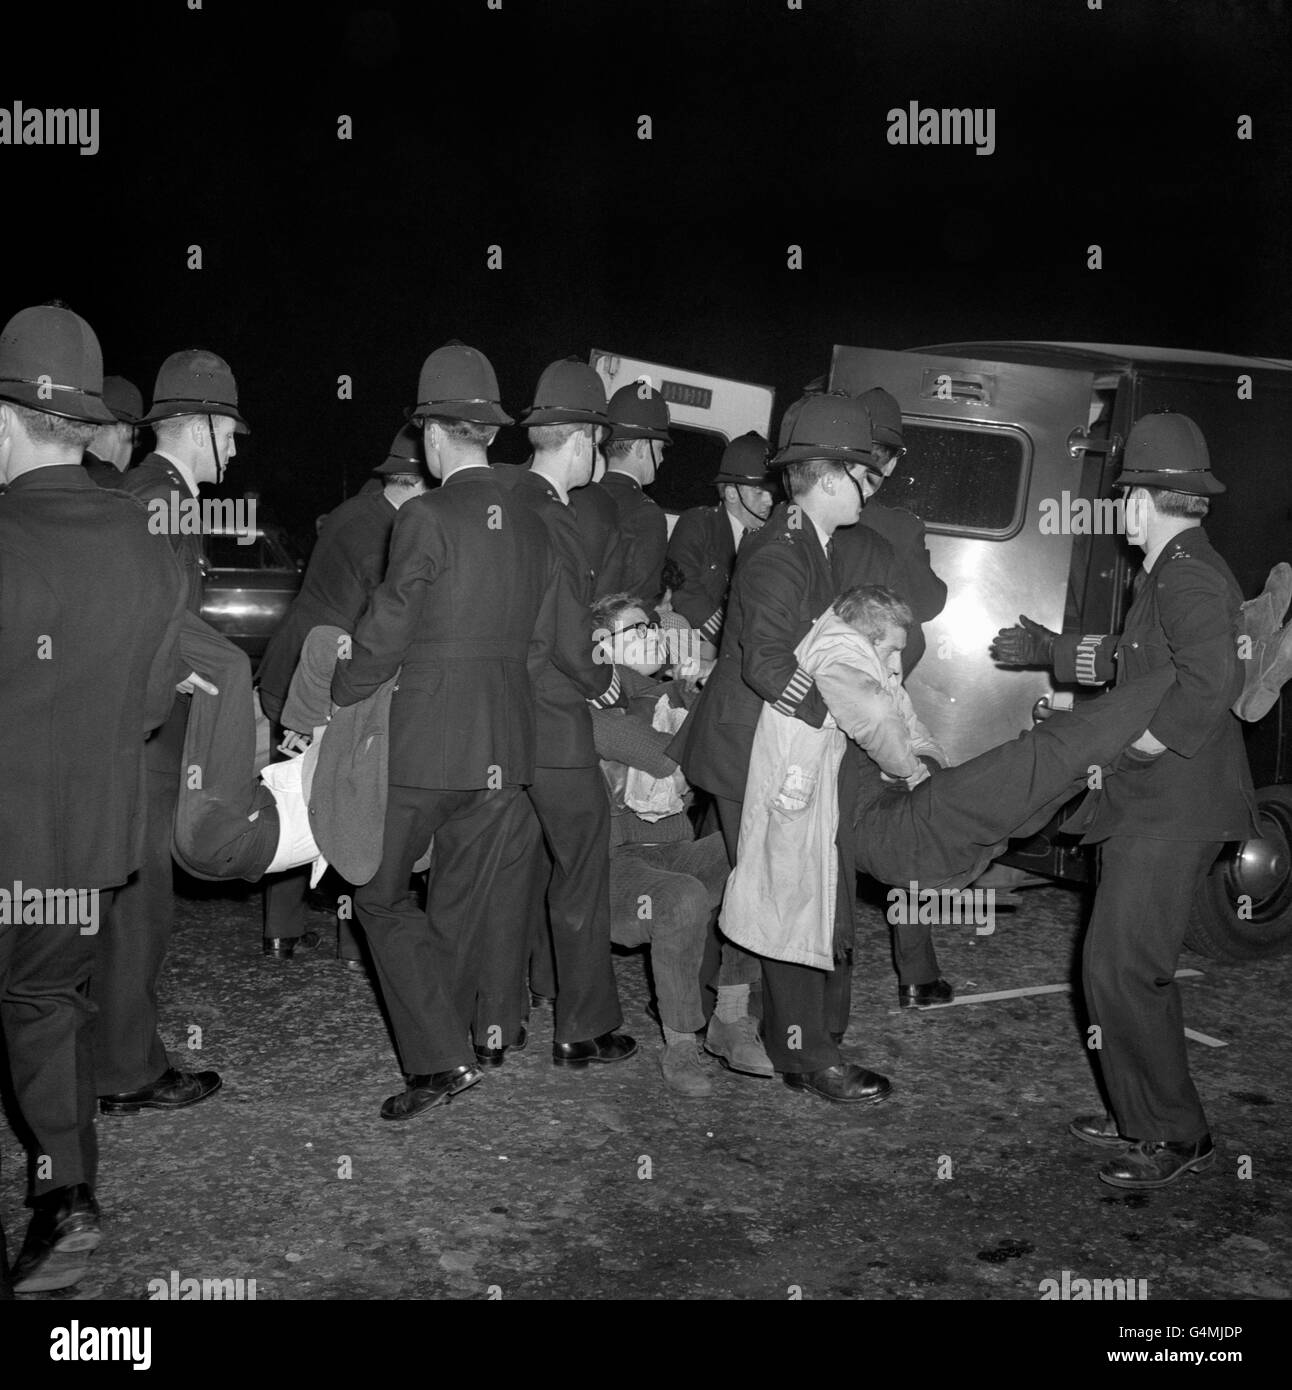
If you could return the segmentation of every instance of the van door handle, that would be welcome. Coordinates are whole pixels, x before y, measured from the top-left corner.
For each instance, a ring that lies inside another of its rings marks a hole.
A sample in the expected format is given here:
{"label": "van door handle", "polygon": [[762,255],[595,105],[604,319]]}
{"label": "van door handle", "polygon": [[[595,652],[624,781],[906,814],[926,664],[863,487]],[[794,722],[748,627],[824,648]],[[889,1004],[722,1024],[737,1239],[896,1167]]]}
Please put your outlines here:
{"label": "van door handle", "polygon": [[1123,442],[1121,435],[1113,434],[1109,439],[1093,439],[1087,427],[1079,426],[1071,431],[1067,438],[1067,449],[1070,456],[1075,459],[1082,453],[1103,454],[1114,456],[1121,450]]}

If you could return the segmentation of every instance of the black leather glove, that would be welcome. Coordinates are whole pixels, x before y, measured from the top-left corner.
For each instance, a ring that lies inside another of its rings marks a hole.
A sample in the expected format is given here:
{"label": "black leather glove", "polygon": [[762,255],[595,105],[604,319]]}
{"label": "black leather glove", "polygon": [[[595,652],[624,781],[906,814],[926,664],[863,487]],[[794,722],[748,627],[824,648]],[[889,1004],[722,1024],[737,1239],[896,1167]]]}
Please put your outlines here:
{"label": "black leather glove", "polygon": [[1049,666],[1052,662],[1054,642],[1059,635],[1020,615],[1018,626],[999,630],[991,648],[991,656],[1001,665],[1014,667],[1037,666]]}

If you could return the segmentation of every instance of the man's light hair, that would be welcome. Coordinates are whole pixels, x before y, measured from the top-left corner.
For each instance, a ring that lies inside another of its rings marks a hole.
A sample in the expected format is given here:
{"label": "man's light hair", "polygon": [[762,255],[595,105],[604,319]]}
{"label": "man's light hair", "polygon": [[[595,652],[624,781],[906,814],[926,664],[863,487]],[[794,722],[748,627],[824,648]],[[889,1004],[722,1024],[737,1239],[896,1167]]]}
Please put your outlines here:
{"label": "man's light hair", "polygon": [[158,446],[174,443],[184,435],[194,420],[205,418],[192,414],[171,417],[156,421],[152,426]]}
{"label": "man's light hair", "polygon": [[392,485],[406,487],[416,486],[424,481],[419,473],[418,472],[385,473],[380,475],[384,486]]}
{"label": "man's light hair", "polygon": [[841,594],[834,602],[833,609],[841,619],[856,629],[873,644],[882,641],[890,627],[909,629],[913,621],[913,614],[908,604],[893,591],[882,585],[855,586]]}
{"label": "man's light hair", "polygon": [[635,439],[619,439],[611,442],[606,445],[603,451],[608,462],[624,458],[632,453],[636,444],[642,441]]}
{"label": "man's light hair", "polygon": [[1144,489],[1151,496],[1160,515],[1176,517],[1204,517],[1209,513],[1210,497],[1151,486]]}
{"label": "man's light hair", "polygon": [[98,425],[93,422],[76,421],[12,402],[2,402],[11,408],[22,422],[26,433],[34,444],[54,444],[67,449],[84,449],[97,432]]}
{"label": "man's light hair", "polygon": [[499,426],[447,417],[429,415],[420,417],[418,421],[424,428],[425,424],[433,422],[439,425],[449,438],[462,444],[486,447],[492,442]]}
{"label": "man's light hair", "polygon": [[529,427],[527,433],[529,441],[537,452],[554,452],[560,449],[574,436],[579,435],[589,438],[593,437],[594,425],[586,422],[571,422],[539,425]]}
{"label": "man's light hair", "polygon": [[832,475],[838,476],[847,472],[846,466],[841,462],[824,459],[808,459],[789,463],[784,466],[784,477],[786,494],[792,499],[802,496],[823,478]]}

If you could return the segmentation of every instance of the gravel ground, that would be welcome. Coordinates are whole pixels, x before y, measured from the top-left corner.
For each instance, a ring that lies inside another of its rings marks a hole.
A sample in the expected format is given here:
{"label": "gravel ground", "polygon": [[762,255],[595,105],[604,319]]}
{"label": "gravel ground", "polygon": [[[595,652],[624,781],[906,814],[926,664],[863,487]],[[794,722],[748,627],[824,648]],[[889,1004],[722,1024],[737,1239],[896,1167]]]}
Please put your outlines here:
{"label": "gravel ground", "polygon": [[[895,1095],[880,1107],[839,1107],[713,1066],[714,1096],[686,1101],[664,1090],[642,955],[615,961],[628,1028],[643,1044],[634,1060],[575,1073],[550,1066],[551,1014],[535,1013],[530,1048],[451,1103],[401,1127],[378,1121],[378,1104],[403,1084],[371,984],[337,964],[328,946],[285,964],[261,958],[258,895],[227,891],[179,900],[179,923],[161,985],[164,1035],[176,1065],[220,1070],[225,1087],[213,1100],[177,1114],[100,1117],[104,1242],[80,1288],[43,1299],[148,1298],[150,1279],[254,1279],[256,1299],[735,1299],[758,1298],[1036,1300],[1047,1277],[1147,1279],[1150,1299],[1285,1299],[1292,1295],[1292,1235],[1288,1224],[1287,1041],[1282,1004],[1292,980],[1292,957],[1248,966],[1218,965],[1186,953],[1181,966],[1205,972],[1183,983],[1188,1025],[1228,1045],[1189,1047],[1220,1155],[1216,1168],[1157,1194],[1118,1194],[1094,1178],[1102,1154],[1065,1134],[1070,1116],[1099,1107],[1071,997],[1064,993],[900,1014],[881,911],[860,908],[853,1016],[844,1054],[893,1078]],[[998,914],[994,935],[947,927],[938,939],[943,968],[965,994],[1061,983],[1072,978],[1083,901],[1075,891],[1028,889],[1017,911]],[[20,1150],[6,1127],[0,1209],[14,1249],[25,1228]]]}

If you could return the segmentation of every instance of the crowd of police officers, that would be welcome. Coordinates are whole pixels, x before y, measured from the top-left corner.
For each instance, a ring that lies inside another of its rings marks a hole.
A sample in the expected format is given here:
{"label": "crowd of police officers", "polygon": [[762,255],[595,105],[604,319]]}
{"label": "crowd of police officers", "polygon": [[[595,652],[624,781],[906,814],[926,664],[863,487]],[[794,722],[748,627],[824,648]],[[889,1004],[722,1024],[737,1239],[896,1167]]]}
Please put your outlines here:
{"label": "crowd of police officers", "polygon": [[[405,1086],[381,1105],[381,1119],[405,1122],[469,1088],[527,1043],[531,1009],[552,1005],[554,1065],[618,1064],[639,1051],[623,1025],[612,962],[612,813],[596,720],[627,709],[631,676],[594,638],[593,609],[687,634],[689,711],[676,736],[660,734],[643,766],[672,768],[697,792],[685,837],[710,833],[734,863],[751,745],[763,704],[819,727],[829,714],[794,649],[841,591],[876,584],[903,598],[914,616],[904,666],[921,658],[920,627],[946,603],[917,517],[872,501],[905,452],[898,403],[879,386],[859,397],[811,392],[786,412],[776,453],[754,433],[732,441],[722,457],[715,504],[682,514],[671,536],[648,492],[671,437],[668,404],[645,382],[607,396],[597,372],[572,357],[547,367],[521,420],[533,452],[526,467],[491,465],[486,451],[509,417],[487,357],[455,341],[426,357],[409,419],[366,488],[326,518],[301,590],[259,667],[259,694],[280,758],[300,749],[310,733],[283,724],[290,684],[309,631],[330,624],[351,636],[331,679],[334,709],[388,696],[388,782],[379,869],[352,890],[360,933],[341,931],[340,954],[356,966],[369,956],[395,1035]],[[4,782],[0,885],[99,890],[101,932],[0,924],[0,999],[14,1092],[31,1136],[33,1218],[15,1273],[20,1292],[74,1284],[99,1239],[93,1114],[172,1110],[209,1099],[221,1077],[172,1068],[157,1030],[157,979],[174,919],[170,848],[187,709],[211,687],[176,663],[176,632],[202,609],[201,538],[151,533],[143,503],[220,483],[245,425],[229,365],[207,350],[178,351],[161,366],[149,411],[129,383],[103,376],[99,345],[88,323],[54,304],[16,314],[0,342],[0,781]],[[710,1017],[677,1027],[662,1009],[664,1079],[678,1095],[706,1095],[700,1047],[740,1074],[771,1076],[833,1103],[883,1100],[891,1083],[839,1054],[849,1015],[855,853],[847,808],[864,756],[852,746],[839,775],[839,892],[833,971],[758,958],[721,939],[712,892],[698,924]],[[1072,1132],[1096,1144],[1143,1149],[1120,1185],[1161,1185],[1212,1153],[1183,1059],[1176,1006],[1146,1045],[1133,1017],[1117,1018],[1120,1107]],[[1188,580],[1186,624],[1208,623],[1208,710],[1234,683],[1212,609],[1237,593],[1220,559],[1197,544],[1166,572]],[[1201,497],[1219,487],[1197,447],[1155,437],[1126,482]],[[894,936],[900,1004],[918,1009],[950,1002],[927,926],[911,925]],[[306,934],[306,870],[265,883],[264,952],[287,959]],[[1250,831],[1250,781],[1217,822],[1152,849],[1157,884],[1169,880],[1187,839],[1190,884],[1218,838]],[[1003,633],[996,656],[1009,665],[1055,660],[1058,636],[1030,626]],[[1114,974],[1159,979],[1173,946],[1167,931],[1149,961],[1129,959],[1122,941]],[[1202,741],[1196,690],[1172,707],[1180,744]],[[152,426],[156,447],[130,468],[135,429]],[[1227,727],[1213,768],[1243,757]],[[1151,893],[1139,875],[1134,912],[1152,917]],[[1101,1013],[1117,1014],[1116,982],[1107,983]],[[1181,527],[1153,532],[1158,551]],[[432,847],[424,888],[414,872]],[[1149,589],[1169,607],[1166,578]]]}

